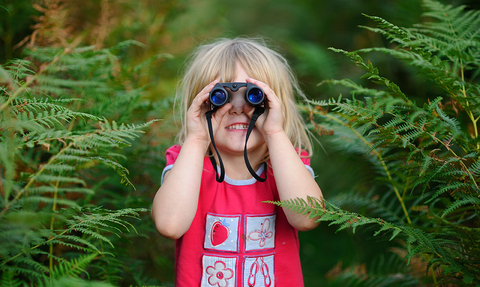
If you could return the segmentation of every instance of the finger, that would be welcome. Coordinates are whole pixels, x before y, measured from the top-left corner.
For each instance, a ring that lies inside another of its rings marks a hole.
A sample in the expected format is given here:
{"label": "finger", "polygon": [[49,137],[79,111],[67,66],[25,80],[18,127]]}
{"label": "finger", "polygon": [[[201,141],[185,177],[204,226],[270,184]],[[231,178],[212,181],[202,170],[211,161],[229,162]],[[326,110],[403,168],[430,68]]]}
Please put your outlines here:
{"label": "finger", "polygon": [[264,92],[268,102],[273,102],[280,103],[280,101],[279,99],[273,90],[268,85],[261,81],[251,78],[247,78],[246,81],[252,83],[261,88]]}
{"label": "finger", "polygon": [[204,105],[207,101],[209,98],[209,94],[217,82],[218,84],[218,80],[214,80],[214,81],[210,83],[206,86],[197,94],[192,102],[191,107],[196,112],[200,111],[202,109],[202,105]]}
{"label": "finger", "polygon": [[217,123],[218,124],[220,124],[221,121],[228,111],[231,109],[232,105],[229,103],[227,103],[216,111],[213,117]]}

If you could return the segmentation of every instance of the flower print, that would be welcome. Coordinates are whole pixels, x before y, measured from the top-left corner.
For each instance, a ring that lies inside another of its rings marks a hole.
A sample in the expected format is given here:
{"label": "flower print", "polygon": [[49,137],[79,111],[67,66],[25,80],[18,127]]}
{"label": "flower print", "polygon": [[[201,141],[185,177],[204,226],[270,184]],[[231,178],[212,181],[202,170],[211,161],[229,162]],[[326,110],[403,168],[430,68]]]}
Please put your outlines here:
{"label": "flower print", "polygon": [[265,219],[263,223],[261,225],[261,230],[258,229],[249,233],[248,238],[254,241],[259,241],[259,246],[264,248],[265,244],[265,243],[268,238],[272,238],[273,234],[273,232],[269,230],[270,225],[270,221],[269,219]]}
{"label": "flower print", "polygon": [[226,287],[228,286],[228,280],[232,278],[234,274],[232,269],[226,267],[225,263],[221,261],[214,262],[214,266],[208,266],[206,270],[206,273],[210,275],[208,279],[208,282],[211,286]]}

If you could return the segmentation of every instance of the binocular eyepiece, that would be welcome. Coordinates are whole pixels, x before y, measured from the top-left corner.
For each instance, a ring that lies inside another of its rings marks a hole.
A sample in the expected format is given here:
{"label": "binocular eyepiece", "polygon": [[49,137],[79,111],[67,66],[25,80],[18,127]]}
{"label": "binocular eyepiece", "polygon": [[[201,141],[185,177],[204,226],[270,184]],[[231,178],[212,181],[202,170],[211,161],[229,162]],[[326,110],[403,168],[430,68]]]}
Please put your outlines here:
{"label": "binocular eyepiece", "polygon": [[224,105],[230,101],[229,95],[225,88],[229,88],[232,92],[236,92],[240,87],[246,87],[245,100],[249,104],[254,107],[259,106],[264,102],[265,98],[265,94],[261,88],[252,83],[231,82],[229,83],[217,83],[211,91],[209,97],[210,103],[216,107],[220,107]]}

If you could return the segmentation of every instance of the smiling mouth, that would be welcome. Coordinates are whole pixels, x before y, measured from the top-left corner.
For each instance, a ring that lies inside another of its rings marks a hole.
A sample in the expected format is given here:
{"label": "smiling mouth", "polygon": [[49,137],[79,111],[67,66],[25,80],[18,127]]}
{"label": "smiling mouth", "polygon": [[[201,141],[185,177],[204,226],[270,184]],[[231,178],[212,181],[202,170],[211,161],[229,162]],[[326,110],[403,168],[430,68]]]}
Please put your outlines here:
{"label": "smiling mouth", "polygon": [[248,129],[248,125],[244,124],[237,124],[233,125],[226,127],[227,130],[244,130]]}

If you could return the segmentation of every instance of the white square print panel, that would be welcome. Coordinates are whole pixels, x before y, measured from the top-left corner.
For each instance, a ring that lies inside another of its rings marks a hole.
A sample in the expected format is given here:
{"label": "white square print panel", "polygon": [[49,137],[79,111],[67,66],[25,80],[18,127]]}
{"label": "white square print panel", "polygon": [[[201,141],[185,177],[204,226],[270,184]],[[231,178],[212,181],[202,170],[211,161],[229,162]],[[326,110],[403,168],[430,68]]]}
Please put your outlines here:
{"label": "white square print panel", "polygon": [[258,287],[272,287],[276,286],[275,281],[274,259],[274,255],[267,255],[269,256],[253,257],[244,257],[243,283],[242,287],[249,287],[253,286]]}
{"label": "white square print panel", "polygon": [[271,249],[275,247],[275,230],[276,214],[261,216],[246,216],[246,236],[245,251],[254,251],[258,250]]}
{"label": "white square print panel", "polygon": [[218,287],[235,287],[237,275],[236,276],[237,257],[221,257],[215,256],[203,255],[202,262],[202,266],[203,272],[202,276],[201,287],[209,287],[213,286]]}
{"label": "white square print panel", "polygon": [[204,244],[204,249],[210,249],[222,251],[238,252],[238,237],[240,220],[240,216],[229,216],[221,215],[207,214],[206,223],[206,228]]}

